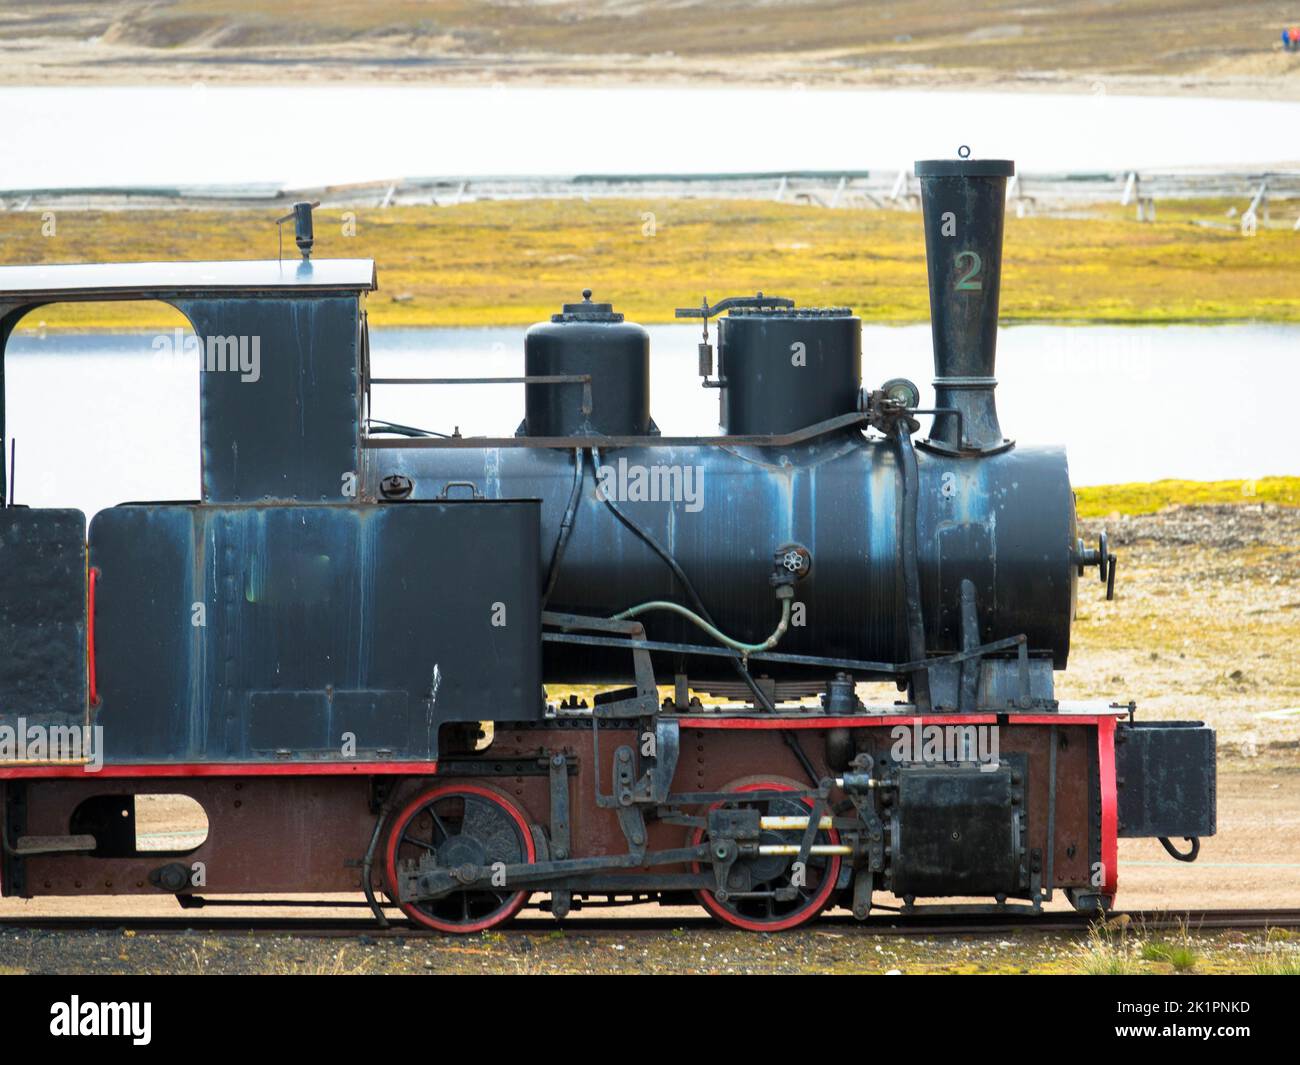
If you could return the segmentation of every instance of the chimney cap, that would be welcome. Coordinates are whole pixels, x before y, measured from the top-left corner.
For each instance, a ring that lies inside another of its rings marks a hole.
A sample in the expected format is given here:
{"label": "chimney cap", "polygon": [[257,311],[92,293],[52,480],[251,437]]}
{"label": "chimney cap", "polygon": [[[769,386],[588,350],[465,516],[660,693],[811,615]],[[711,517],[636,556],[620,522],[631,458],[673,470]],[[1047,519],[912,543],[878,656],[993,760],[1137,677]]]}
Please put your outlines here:
{"label": "chimney cap", "polygon": [[914,172],[917,177],[1012,177],[1015,172],[1014,162],[1010,160],[988,159],[940,159],[916,161],[914,165]]}

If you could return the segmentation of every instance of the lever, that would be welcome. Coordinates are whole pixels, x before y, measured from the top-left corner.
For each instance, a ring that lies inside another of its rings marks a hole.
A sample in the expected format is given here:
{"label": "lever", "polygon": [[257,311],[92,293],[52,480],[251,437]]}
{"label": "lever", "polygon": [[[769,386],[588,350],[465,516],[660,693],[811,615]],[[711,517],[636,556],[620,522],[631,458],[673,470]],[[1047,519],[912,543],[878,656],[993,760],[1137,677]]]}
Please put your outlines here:
{"label": "lever", "polygon": [[725,388],[725,379],[712,380],[713,366],[713,348],[709,340],[708,323],[710,318],[725,311],[737,308],[756,308],[761,309],[792,308],[795,304],[791,298],[765,296],[761,291],[750,297],[728,297],[713,305],[709,304],[706,296],[699,307],[675,308],[675,318],[702,318],[703,338],[698,347],[698,363],[699,375],[705,388]]}
{"label": "lever", "polygon": [[700,307],[677,308],[674,316],[678,318],[702,318],[706,320],[724,311],[736,308],[791,308],[795,306],[794,300],[788,298],[765,296],[761,291],[752,297],[728,297],[711,306],[705,297]]}
{"label": "lever", "polygon": [[1086,548],[1081,538],[1076,541],[1075,558],[1078,576],[1083,577],[1085,567],[1096,566],[1099,571],[1099,580],[1106,584],[1106,600],[1113,600],[1116,576],[1117,556],[1109,550],[1108,534],[1103,530],[1099,536],[1098,548]]}

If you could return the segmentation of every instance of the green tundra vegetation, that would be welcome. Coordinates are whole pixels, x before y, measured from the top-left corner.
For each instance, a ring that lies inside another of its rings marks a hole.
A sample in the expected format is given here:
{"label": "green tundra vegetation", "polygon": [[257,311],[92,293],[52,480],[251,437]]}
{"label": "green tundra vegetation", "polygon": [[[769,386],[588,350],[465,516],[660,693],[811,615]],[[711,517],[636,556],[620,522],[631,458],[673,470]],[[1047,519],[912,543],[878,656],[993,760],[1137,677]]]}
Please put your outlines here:
{"label": "green tundra vegetation", "polygon": [[[537,200],[317,211],[317,256],[375,258],[381,287],[368,301],[374,327],[519,325],[541,320],[586,287],[642,323],[671,322],[674,307],[762,289],[810,304],[850,306],[870,323],[923,323],[929,314],[920,213],[894,210],[836,209],[755,201],[674,199],[670,200]],[[1300,236],[1281,225],[1245,239],[1225,220],[1226,202],[1162,203],[1157,223],[1139,223],[1118,206],[1095,208],[1085,217],[1012,217],[1007,220],[1002,293],[1003,322],[1138,323],[1300,321]],[[277,252],[275,209],[58,211],[54,235],[44,237],[41,210],[0,213],[0,258],[6,263],[274,258]],[[49,307],[23,322],[25,328],[150,328],[181,323],[160,320],[159,307],[123,303]],[[296,256],[291,239],[284,253]]]}
{"label": "green tundra vegetation", "polygon": [[1083,518],[1103,518],[1115,513],[1133,515],[1153,513],[1172,505],[1189,504],[1264,503],[1293,507],[1300,506],[1300,477],[1269,477],[1256,480],[1234,480],[1207,482],[1174,480],[1076,488],[1078,515]]}

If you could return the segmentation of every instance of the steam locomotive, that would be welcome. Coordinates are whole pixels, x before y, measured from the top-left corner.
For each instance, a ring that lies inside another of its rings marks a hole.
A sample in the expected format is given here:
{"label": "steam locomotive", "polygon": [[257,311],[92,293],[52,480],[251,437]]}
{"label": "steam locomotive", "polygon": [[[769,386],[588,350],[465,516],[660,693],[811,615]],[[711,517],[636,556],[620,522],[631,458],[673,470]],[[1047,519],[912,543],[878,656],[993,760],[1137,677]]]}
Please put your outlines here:
{"label": "steam locomotive", "polygon": [[[860,320],[847,308],[808,308],[762,293],[677,310],[700,324],[699,377],[720,398],[720,436],[664,437],[651,417],[648,333],[587,293],[526,334],[523,420],[514,436],[441,436],[371,418],[372,387],[448,381],[372,376],[364,299],[376,286],[372,261],[314,259],[311,205],[294,209],[300,261],[0,267],[0,344],[32,308],[61,301],[155,299],[180,309],[201,345],[201,500],[127,503],[95,513],[5,505],[0,512],[0,778],[4,823],[0,880],[5,895],[170,894],[191,905],[207,896],[362,891],[381,922],[397,907],[416,923],[448,933],[477,932],[508,920],[532,899],[559,918],[581,905],[697,902],[722,922],[748,930],[788,930],[837,905],[864,919],[889,895],[904,911],[963,904],[1037,911],[1061,889],[1079,910],[1104,910],[1116,899],[1118,837],[1158,837],[1174,857],[1190,861],[1215,826],[1215,733],[1198,721],[1135,721],[1133,704],[1067,704],[1054,697],[1054,672],[1065,668],[1079,580],[1092,571],[1114,595],[1116,555],[1079,538],[1065,452],[1004,438],[996,408],[994,368],[1008,161],[961,159],[919,162],[934,345],[933,403],[903,378],[863,389]],[[144,797],[181,794],[204,808],[207,838],[162,852],[139,845],[137,811]],[[590,685],[590,696],[548,697],[546,685]],[[881,681],[899,698],[863,703]]]}

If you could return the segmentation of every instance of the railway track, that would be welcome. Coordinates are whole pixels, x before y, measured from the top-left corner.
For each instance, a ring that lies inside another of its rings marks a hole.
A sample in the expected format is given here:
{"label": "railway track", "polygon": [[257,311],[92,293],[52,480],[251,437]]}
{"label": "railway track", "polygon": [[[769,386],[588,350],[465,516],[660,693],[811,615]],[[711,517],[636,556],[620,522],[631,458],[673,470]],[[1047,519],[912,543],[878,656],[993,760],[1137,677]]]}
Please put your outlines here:
{"label": "railway track", "polygon": [[[70,917],[0,918],[0,935],[29,931],[50,933],[130,930],[138,934],[281,935],[321,938],[446,938],[441,934],[398,918],[382,929],[370,917],[226,917],[185,915],[174,917]],[[1064,912],[1027,915],[998,913],[880,914],[860,922],[845,914],[829,914],[805,927],[803,931],[854,930],[861,934],[896,936],[941,935],[989,935],[1022,932],[1084,932],[1096,919],[1080,914]],[[1154,911],[1120,911],[1107,918],[1108,927],[1155,931],[1185,928],[1191,931],[1256,930],[1269,928],[1300,929],[1300,909],[1252,909],[1248,910]],[[609,932],[637,935],[684,929],[723,931],[707,916],[666,917],[642,916],[576,916],[560,922],[523,917],[499,929],[506,935],[546,934],[561,929],[574,934]]]}

